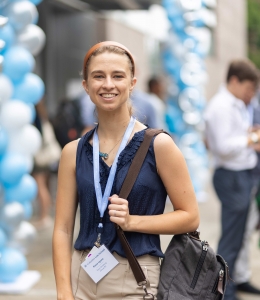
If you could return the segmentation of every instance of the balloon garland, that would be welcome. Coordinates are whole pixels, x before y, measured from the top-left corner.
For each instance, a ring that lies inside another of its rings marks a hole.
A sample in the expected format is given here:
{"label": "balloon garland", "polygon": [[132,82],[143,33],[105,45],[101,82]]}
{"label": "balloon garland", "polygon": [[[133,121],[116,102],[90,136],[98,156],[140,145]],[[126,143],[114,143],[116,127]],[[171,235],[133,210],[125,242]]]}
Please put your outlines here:
{"label": "balloon garland", "polygon": [[167,13],[171,26],[169,39],[165,46],[163,53],[163,64],[169,78],[168,101],[168,112],[166,118],[169,128],[182,152],[186,160],[197,196],[198,201],[205,201],[207,196],[205,192],[205,186],[209,178],[208,167],[207,152],[203,140],[202,134],[204,126],[203,122],[202,113],[206,103],[204,93],[204,87],[207,80],[207,74],[204,60],[211,48],[211,30],[216,24],[216,16],[213,10],[216,5],[216,0],[163,0],[162,3]]}
{"label": "balloon garland", "polygon": [[0,0],[0,7],[0,283],[7,283],[14,282],[27,268],[27,262],[25,255],[31,242],[36,237],[36,230],[33,225],[28,222],[32,215],[32,202],[37,194],[37,185],[30,173],[33,167],[33,157],[41,145],[41,136],[39,132],[32,124],[35,117],[34,105],[38,103],[44,94],[44,84],[40,77],[33,73],[35,62],[34,56],[39,54],[45,43],[45,34],[39,26],[35,25],[38,20],[38,12],[36,7],[42,0]]}

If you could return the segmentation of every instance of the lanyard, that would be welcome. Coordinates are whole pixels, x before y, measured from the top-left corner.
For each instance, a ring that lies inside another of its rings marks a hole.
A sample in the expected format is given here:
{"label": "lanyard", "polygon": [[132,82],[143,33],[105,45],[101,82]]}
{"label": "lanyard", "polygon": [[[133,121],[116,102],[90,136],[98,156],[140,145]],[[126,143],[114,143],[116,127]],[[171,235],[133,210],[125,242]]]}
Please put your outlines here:
{"label": "lanyard", "polygon": [[[105,190],[103,197],[102,192],[100,184],[100,173],[99,158],[100,160],[99,153],[99,140],[97,132],[97,127],[95,130],[93,140],[93,154],[94,182],[96,195],[98,208],[100,213],[100,218],[102,219],[108,204],[108,199],[110,195],[112,188],[115,176],[117,165],[118,158],[120,154],[125,147],[130,137],[132,132],[135,125],[135,118],[131,117],[130,121],[127,128],[125,132],[119,148],[117,152],[116,156],[112,165],[110,171]],[[102,222],[100,222],[97,228],[102,228],[103,226]]]}

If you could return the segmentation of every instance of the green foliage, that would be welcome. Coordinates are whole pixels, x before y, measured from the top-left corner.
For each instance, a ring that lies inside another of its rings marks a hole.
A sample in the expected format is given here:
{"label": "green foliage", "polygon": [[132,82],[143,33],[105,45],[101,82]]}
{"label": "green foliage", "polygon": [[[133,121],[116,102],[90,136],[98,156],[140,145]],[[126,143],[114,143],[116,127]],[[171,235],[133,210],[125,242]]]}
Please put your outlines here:
{"label": "green foliage", "polygon": [[258,68],[260,68],[260,0],[249,0],[247,1],[248,7],[248,19],[247,17],[248,22],[247,26],[248,30],[248,55],[251,60],[255,63]]}

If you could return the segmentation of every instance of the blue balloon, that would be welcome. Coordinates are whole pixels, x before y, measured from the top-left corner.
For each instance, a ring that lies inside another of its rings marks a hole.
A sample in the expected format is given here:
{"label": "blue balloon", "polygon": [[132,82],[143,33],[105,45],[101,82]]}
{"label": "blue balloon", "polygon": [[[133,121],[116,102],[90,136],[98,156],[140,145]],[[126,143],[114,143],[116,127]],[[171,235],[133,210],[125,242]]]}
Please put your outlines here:
{"label": "blue balloon", "polygon": [[21,203],[24,204],[24,203],[33,201],[37,195],[38,190],[36,181],[35,180],[31,175],[27,174],[25,174],[21,179],[17,185],[10,186],[5,189],[5,200],[7,203],[16,201]]}
{"label": "blue balloon", "polygon": [[7,283],[14,282],[21,273],[27,269],[27,261],[24,255],[17,250],[12,248],[6,248],[1,251],[0,273],[0,282]]}
{"label": "blue balloon", "polygon": [[23,80],[22,80],[16,84],[15,83],[14,89],[13,98],[16,98],[24,102],[29,103],[35,104],[39,102],[43,96],[45,91],[45,87],[43,82],[41,78],[37,75],[32,73],[29,73],[24,76]]}
{"label": "blue balloon", "polygon": [[0,227],[0,252],[5,246],[7,241],[7,237],[3,229]]}
{"label": "blue balloon", "polygon": [[1,127],[0,128],[0,155],[3,155],[5,152],[7,148],[8,144],[8,135],[5,129]]}
{"label": "blue balloon", "polygon": [[31,202],[26,202],[22,204],[24,208],[24,212],[25,218],[26,220],[30,220],[33,214],[33,207]]}
{"label": "blue balloon", "polygon": [[2,39],[5,43],[5,45],[4,50],[8,49],[15,41],[15,32],[13,28],[10,24],[7,23],[7,24],[2,27],[2,29],[0,26],[0,40]]}
{"label": "blue balloon", "polygon": [[36,116],[36,110],[34,104],[30,103],[29,103],[26,104],[30,107],[32,114],[31,123],[34,123]]}
{"label": "blue balloon", "polygon": [[34,57],[32,55],[29,51],[22,47],[18,46],[14,46],[7,50],[5,54],[4,53],[3,73],[10,77],[10,78],[13,82],[17,82],[21,80],[22,80],[25,75],[33,70],[35,63]]}
{"label": "blue balloon", "polygon": [[36,5],[40,4],[42,1],[43,0],[28,0],[31,2]]}
{"label": "blue balloon", "polygon": [[0,162],[0,182],[2,182],[4,186],[8,187],[8,186],[17,184],[20,181],[24,174],[26,174],[28,170],[28,165],[23,155],[12,153],[6,153],[2,158]]}

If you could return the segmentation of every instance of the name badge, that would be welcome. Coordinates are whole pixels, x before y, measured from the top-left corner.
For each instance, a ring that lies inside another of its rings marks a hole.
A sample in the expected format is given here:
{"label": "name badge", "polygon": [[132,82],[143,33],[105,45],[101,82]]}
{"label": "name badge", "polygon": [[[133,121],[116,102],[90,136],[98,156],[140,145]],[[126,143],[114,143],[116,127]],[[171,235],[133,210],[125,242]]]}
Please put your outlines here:
{"label": "name badge", "polygon": [[100,248],[94,247],[92,249],[87,256],[85,260],[81,265],[84,270],[85,270],[95,283],[99,282],[103,277],[104,277],[119,263],[111,253],[105,246],[106,245],[102,245]]}

